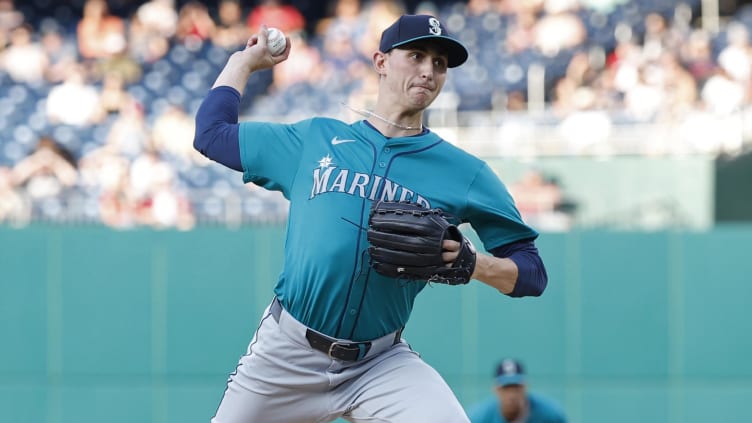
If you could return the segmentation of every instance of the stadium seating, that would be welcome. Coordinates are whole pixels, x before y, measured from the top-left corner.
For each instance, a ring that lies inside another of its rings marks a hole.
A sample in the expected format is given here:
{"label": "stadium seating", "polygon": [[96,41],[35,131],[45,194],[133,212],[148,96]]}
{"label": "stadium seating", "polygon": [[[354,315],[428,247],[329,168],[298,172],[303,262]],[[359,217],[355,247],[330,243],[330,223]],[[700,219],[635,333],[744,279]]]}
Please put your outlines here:
{"label": "stadium seating", "polygon": [[[552,85],[564,75],[570,59],[577,51],[597,48],[607,53],[616,46],[615,29],[620,25],[627,25],[638,38],[644,30],[644,16],[651,12],[657,12],[670,19],[677,6],[674,0],[639,0],[615,3],[611,10],[599,10],[583,7],[574,11],[585,27],[587,36],[583,44],[550,56],[531,48],[512,53],[504,46],[505,34],[511,24],[511,17],[489,12],[480,16],[468,16],[464,2],[450,3],[441,8],[441,17],[473,53],[466,64],[456,70],[445,89],[447,97],[456,100],[443,103],[441,107],[455,107],[457,111],[489,111],[499,107],[498,98],[511,92],[527,92],[529,67],[536,64],[543,67],[548,101]],[[31,151],[37,138],[49,133],[78,159],[95,147],[103,145],[114,120],[112,115],[98,125],[75,127],[50,123],[45,116],[45,100],[53,84],[29,85],[12,81],[6,73],[0,71],[0,166],[11,166]],[[168,54],[152,63],[141,63],[142,78],[127,87],[127,92],[145,106],[147,122],[151,122],[170,104],[180,105],[192,115],[231,52],[207,42],[190,45],[172,41]],[[267,91],[272,83],[272,72],[265,71],[253,74],[241,104],[241,113],[245,118],[280,119],[278,114],[270,115],[269,110],[283,110],[286,119],[341,112],[340,101],[357,87],[357,81],[336,87],[308,82],[296,83],[283,90]],[[218,220],[226,211],[228,192],[243,186],[235,172],[218,170],[215,166],[201,167],[186,166],[177,159],[169,159],[176,170],[179,186],[202,195],[190,195],[199,219]],[[260,219],[264,212],[285,213],[277,200],[271,200],[256,190],[239,208],[242,220]],[[67,3],[52,9],[52,18],[73,38],[80,8]],[[27,20],[38,27],[50,16],[49,1],[17,2]],[[59,209],[73,206],[49,203],[35,211],[40,217],[49,218]],[[752,5],[739,8],[736,19],[752,29]],[[716,55],[726,41],[722,30],[714,38]],[[689,0],[684,3],[697,14],[700,0]],[[90,210],[82,205],[81,216],[91,216]],[[310,45],[321,46],[323,41],[312,39]],[[83,200],[74,203],[87,206],[91,201]],[[84,197],[93,193],[77,192]]]}

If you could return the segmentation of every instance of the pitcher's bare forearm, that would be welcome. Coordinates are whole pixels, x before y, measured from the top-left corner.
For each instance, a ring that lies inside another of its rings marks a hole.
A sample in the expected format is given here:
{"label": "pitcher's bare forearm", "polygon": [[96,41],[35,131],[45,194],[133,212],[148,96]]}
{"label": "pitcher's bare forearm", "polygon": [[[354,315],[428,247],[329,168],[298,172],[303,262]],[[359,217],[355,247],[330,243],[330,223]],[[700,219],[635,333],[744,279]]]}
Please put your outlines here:
{"label": "pitcher's bare forearm", "polygon": [[509,294],[513,292],[518,279],[519,273],[518,267],[514,261],[508,258],[500,258],[483,254],[478,254],[473,278],[494,288],[505,294]]}
{"label": "pitcher's bare forearm", "polygon": [[218,76],[212,88],[216,88],[220,86],[226,86],[236,89],[241,95],[244,93],[245,87],[252,71],[246,62],[245,64],[242,57],[237,57],[245,52],[235,52],[229,59],[226,65]]}
{"label": "pitcher's bare forearm", "polygon": [[[548,279],[546,269],[533,240],[522,240],[492,249],[490,254],[478,253],[472,278],[497,289],[502,293],[513,297],[538,296],[542,294],[547,285]],[[450,263],[456,259],[460,243],[450,240],[445,240],[443,244],[445,249],[444,258],[445,262]]]}

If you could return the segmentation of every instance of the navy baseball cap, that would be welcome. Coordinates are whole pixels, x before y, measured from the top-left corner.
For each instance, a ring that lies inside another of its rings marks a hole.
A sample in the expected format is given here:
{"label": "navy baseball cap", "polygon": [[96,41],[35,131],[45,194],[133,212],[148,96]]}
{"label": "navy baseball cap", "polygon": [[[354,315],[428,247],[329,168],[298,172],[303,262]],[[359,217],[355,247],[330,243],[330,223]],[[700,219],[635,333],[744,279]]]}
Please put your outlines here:
{"label": "navy baseball cap", "polygon": [[380,44],[380,51],[386,53],[393,49],[418,40],[432,40],[438,42],[447,49],[448,55],[448,67],[453,68],[462,64],[468,59],[468,51],[462,43],[447,33],[443,26],[437,18],[429,15],[403,15],[394,23],[382,32]]}
{"label": "navy baseball cap", "polygon": [[495,380],[498,386],[520,385],[525,383],[524,369],[522,365],[519,361],[512,359],[504,359],[498,364],[496,371],[496,376]]}

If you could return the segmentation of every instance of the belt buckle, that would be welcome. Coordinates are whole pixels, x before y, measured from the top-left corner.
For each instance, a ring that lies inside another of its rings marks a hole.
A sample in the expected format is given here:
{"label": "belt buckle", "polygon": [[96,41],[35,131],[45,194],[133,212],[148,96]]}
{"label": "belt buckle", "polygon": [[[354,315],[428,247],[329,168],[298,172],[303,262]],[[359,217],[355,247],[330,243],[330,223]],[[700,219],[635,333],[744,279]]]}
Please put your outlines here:
{"label": "belt buckle", "polygon": [[337,347],[345,347],[349,345],[349,343],[345,343],[337,341],[333,341],[330,345],[328,349],[328,357],[334,359],[342,359],[333,355],[334,349]]}

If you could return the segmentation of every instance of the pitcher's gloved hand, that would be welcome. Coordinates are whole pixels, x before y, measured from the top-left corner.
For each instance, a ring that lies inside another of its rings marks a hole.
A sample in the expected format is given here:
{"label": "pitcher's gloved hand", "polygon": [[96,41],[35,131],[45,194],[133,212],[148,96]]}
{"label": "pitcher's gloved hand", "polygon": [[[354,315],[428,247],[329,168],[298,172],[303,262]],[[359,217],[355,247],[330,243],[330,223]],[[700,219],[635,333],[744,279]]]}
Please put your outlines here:
{"label": "pitcher's gloved hand", "polygon": [[[454,285],[467,284],[472,276],[476,262],[476,250],[470,241],[464,237],[458,227],[447,220],[442,209],[429,209],[415,203],[379,201],[373,204],[369,217],[367,238],[369,242],[370,264],[373,269],[380,274],[391,277],[412,280],[420,280]],[[443,241],[449,239],[461,243],[457,258],[453,263],[447,263],[442,259]]]}

